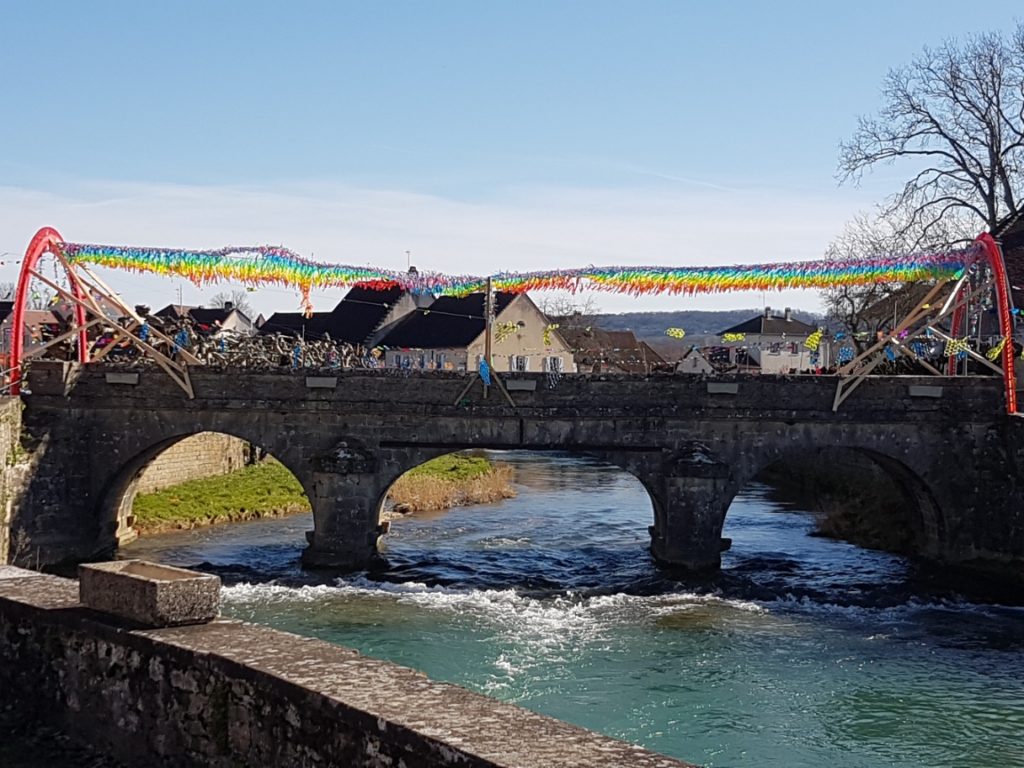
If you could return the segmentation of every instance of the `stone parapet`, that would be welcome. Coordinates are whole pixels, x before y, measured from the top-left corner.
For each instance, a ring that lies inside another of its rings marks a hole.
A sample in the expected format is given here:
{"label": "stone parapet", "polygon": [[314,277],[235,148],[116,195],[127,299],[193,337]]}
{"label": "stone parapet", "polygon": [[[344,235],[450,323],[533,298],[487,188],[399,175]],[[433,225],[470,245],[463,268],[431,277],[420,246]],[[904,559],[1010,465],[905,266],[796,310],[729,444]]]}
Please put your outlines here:
{"label": "stone parapet", "polygon": [[685,763],[451,685],[432,681],[421,673],[319,641],[231,620],[169,629],[133,630],[81,608],[75,581],[0,567],[0,690],[24,707],[130,765],[179,767],[288,766],[326,765],[377,768],[405,766],[485,768],[685,768]]}

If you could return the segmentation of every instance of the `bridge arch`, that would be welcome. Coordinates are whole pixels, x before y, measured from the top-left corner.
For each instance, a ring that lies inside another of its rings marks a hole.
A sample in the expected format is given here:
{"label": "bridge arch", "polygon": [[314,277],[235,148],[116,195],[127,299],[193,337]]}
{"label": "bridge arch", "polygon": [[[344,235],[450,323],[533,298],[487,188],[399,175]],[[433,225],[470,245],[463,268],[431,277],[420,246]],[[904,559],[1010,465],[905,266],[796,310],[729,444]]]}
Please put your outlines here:
{"label": "bridge arch", "polygon": [[[514,462],[525,458],[568,457],[593,461],[596,465],[586,467],[583,472],[601,472],[611,469],[616,477],[627,478],[629,483],[635,483],[638,493],[641,488],[649,505],[646,519],[639,522],[638,531],[644,534],[658,519],[659,502],[655,467],[645,467],[622,452],[568,446],[555,449],[549,446],[497,447],[493,448],[509,453],[508,460]],[[382,459],[380,465],[386,474],[386,480],[381,482],[379,495],[374,504],[375,514],[379,517],[383,512],[387,498],[395,484],[405,473],[416,468],[433,459],[470,450],[487,450],[477,446],[420,447],[402,452],[400,460],[388,455],[388,449],[382,449]],[[553,493],[560,489],[548,487]],[[503,457],[499,456],[495,460],[500,463]]]}
{"label": "bridge arch", "polygon": [[[808,447],[796,447],[767,451],[743,466],[738,473],[729,506],[743,488],[775,469],[775,479],[787,484],[802,485],[805,496],[822,501],[829,507],[839,504],[854,506],[871,502],[885,509],[860,509],[860,515],[874,522],[896,527],[882,534],[879,540],[892,542],[895,551],[914,552],[929,557],[941,557],[947,541],[947,528],[944,511],[932,489],[919,472],[904,460],[872,447],[839,443]],[[819,514],[843,517],[840,509],[818,509]]]}
{"label": "bridge arch", "polygon": [[241,430],[234,430],[198,428],[163,437],[138,447],[119,464],[112,466],[98,496],[98,506],[96,510],[97,538],[94,549],[97,554],[111,553],[135,537],[132,527],[132,509],[146,471],[153,466],[170,449],[188,439],[204,435],[216,435],[233,438],[256,453],[251,459],[255,460],[265,455],[277,460],[301,485],[307,497],[311,498],[311,476],[285,452],[282,457],[274,450],[274,446]]}

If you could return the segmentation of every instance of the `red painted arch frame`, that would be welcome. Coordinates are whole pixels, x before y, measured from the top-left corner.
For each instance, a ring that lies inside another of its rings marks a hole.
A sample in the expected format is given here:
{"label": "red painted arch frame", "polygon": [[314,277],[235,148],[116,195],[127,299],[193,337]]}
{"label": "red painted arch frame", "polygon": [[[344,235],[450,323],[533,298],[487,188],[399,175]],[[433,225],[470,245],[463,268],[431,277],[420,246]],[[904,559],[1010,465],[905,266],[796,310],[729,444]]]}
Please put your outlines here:
{"label": "red painted arch frame", "polygon": [[1015,359],[1015,351],[1013,336],[1012,303],[1002,250],[991,234],[985,232],[976,239],[983,245],[990,266],[993,271],[1001,335],[1005,342],[1002,351],[1002,355],[1006,408],[1008,414],[1017,414]]}
{"label": "red painted arch frame", "polygon": [[[45,226],[35,234],[26,251],[21,268],[14,302],[11,335],[10,379],[11,383],[10,390],[11,395],[19,395],[24,355],[24,325],[29,295],[30,282],[37,263],[44,254],[56,251],[63,239],[55,229]],[[88,341],[85,326],[86,322],[85,311],[81,304],[75,304],[74,309],[75,322],[79,329],[78,348],[78,362],[88,362]],[[72,293],[77,299],[85,299],[81,287],[73,271],[66,269]]]}

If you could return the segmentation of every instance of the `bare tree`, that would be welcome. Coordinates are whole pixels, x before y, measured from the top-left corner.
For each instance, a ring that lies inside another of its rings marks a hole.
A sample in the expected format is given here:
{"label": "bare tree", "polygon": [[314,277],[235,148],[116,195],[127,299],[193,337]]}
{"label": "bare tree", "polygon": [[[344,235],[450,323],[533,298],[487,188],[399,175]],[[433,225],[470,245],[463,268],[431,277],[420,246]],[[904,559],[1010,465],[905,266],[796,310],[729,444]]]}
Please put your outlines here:
{"label": "bare tree", "polygon": [[903,163],[910,175],[900,191],[889,200],[882,213],[887,216],[902,210],[907,226],[926,240],[934,240],[932,233],[949,213],[964,215],[993,232],[1004,218],[1021,212],[1024,177],[1024,25],[1020,23],[1009,39],[996,32],[971,37],[961,44],[952,40],[935,49],[927,48],[909,64],[889,71],[883,86],[884,105],[875,117],[861,117],[852,139],[841,144],[839,171],[841,180],[859,181],[864,172],[882,164]]}
{"label": "bare tree", "polygon": [[595,324],[599,310],[593,296],[556,295],[546,296],[539,302],[539,307],[544,314],[553,321],[557,321],[563,328],[586,328]]}
{"label": "bare tree", "polygon": [[[900,215],[898,211],[871,216],[861,213],[847,224],[842,233],[828,247],[825,258],[846,262],[925,250],[945,250],[970,238],[973,221],[964,216],[951,213],[931,226],[927,234],[917,225],[910,223],[910,214]],[[861,286],[837,285],[821,292],[827,315],[841,324],[852,338],[857,349],[861,351],[873,342],[878,331],[891,327],[910,311],[925,294],[931,285],[923,283],[881,283]]]}
{"label": "bare tree", "polygon": [[230,304],[233,308],[238,310],[248,318],[253,319],[253,310],[248,296],[248,292],[244,289],[234,289],[230,291],[222,291],[214,295],[210,300],[210,306],[214,308],[225,308]]}

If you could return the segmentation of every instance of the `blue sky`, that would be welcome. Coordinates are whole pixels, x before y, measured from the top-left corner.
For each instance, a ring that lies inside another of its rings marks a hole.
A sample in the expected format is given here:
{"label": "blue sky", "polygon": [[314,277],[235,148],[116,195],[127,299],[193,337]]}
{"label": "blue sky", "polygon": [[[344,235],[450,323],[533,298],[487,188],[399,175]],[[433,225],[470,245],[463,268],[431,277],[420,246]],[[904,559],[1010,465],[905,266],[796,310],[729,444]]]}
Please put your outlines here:
{"label": "blue sky", "polygon": [[[0,252],[20,252],[39,225],[55,225],[68,240],[197,247],[272,241],[322,260],[404,267],[407,249],[421,268],[476,272],[600,264],[706,264],[816,258],[847,219],[898,187],[900,168],[882,169],[858,188],[836,186],[837,143],[854,130],[856,116],[876,110],[884,72],[950,36],[1013,27],[1020,3],[995,1],[970,8],[954,2],[666,2],[60,3],[3,1],[0,83]],[[769,297],[736,294],[687,301],[685,307],[732,307],[784,302],[814,308],[815,294]],[[178,285],[115,275],[111,281],[133,299],[158,301]],[[683,307],[682,299],[627,299],[597,296],[599,303],[614,311]],[[267,291],[252,295],[260,309],[292,309],[293,295]],[[194,301],[216,292],[185,287]],[[0,266],[0,279],[13,279],[14,264]]]}

